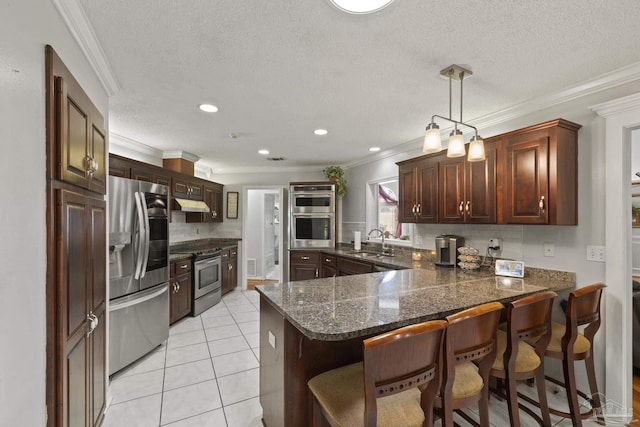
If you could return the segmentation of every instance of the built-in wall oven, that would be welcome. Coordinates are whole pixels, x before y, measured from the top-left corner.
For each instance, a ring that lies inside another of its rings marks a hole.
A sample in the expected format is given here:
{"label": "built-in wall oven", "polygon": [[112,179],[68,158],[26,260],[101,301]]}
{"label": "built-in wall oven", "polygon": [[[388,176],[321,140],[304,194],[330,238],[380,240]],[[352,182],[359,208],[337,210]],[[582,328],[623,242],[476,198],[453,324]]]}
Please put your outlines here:
{"label": "built-in wall oven", "polygon": [[335,183],[291,183],[290,188],[290,249],[311,248],[328,248],[335,247],[336,239],[336,214]]}
{"label": "built-in wall oven", "polygon": [[192,316],[196,316],[221,301],[222,294],[221,289],[221,264],[220,249],[210,251],[197,253],[194,261],[193,286],[193,293]]}

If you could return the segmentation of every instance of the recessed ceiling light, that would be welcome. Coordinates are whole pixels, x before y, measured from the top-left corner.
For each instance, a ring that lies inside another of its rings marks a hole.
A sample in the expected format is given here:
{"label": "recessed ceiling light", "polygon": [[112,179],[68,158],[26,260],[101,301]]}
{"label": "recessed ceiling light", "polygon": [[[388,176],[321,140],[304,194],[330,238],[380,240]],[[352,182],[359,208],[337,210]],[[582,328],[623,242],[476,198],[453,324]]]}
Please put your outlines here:
{"label": "recessed ceiling light", "polygon": [[329,132],[325,129],[316,129],[315,131],[314,129],[314,134],[317,135],[322,136],[327,134]]}
{"label": "recessed ceiling light", "polygon": [[218,111],[218,107],[214,106],[216,105],[208,104],[202,104],[198,106],[202,111],[206,112],[213,113]]}
{"label": "recessed ceiling light", "polygon": [[373,147],[369,148],[369,151],[372,152],[377,152],[381,150],[381,148],[379,147]]}
{"label": "recessed ceiling light", "polygon": [[264,155],[268,155],[270,153],[269,150],[263,149],[262,149],[258,151],[258,153]]}
{"label": "recessed ceiling light", "polygon": [[363,14],[372,13],[380,10],[389,5],[393,0],[370,0],[366,1],[358,0],[331,0],[332,3],[339,9],[349,13],[356,14]]}

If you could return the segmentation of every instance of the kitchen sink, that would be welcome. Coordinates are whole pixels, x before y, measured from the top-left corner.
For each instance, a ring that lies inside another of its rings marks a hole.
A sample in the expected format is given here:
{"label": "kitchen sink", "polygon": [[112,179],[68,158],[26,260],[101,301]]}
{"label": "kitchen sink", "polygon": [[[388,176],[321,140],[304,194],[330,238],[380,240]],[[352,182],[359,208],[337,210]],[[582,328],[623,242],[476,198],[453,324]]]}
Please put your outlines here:
{"label": "kitchen sink", "polygon": [[364,257],[376,257],[380,258],[381,257],[392,257],[395,255],[391,254],[387,254],[378,252],[364,251],[350,251],[349,254],[354,255],[356,255]]}

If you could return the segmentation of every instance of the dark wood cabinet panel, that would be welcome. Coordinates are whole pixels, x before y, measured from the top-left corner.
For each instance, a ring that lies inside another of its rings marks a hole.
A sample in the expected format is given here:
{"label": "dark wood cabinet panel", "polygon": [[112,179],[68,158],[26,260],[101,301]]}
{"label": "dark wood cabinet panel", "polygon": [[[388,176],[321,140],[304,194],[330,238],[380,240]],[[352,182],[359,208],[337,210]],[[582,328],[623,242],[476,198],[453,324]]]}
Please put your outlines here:
{"label": "dark wood cabinet panel", "polygon": [[418,222],[423,223],[433,223],[438,222],[438,166],[439,157],[429,157],[418,163],[417,167],[418,187],[418,197],[417,214]]}
{"label": "dark wood cabinet panel", "polygon": [[112,154],[110,154],[109,159],[109,175],[118,177],[127,178],[131,178],[131,165],[128,160]]}
{"label": "dark wood cabinet panel", "polygon": [[203,189],[204,185],[194,179],[190,179],[183,175],[179,176],[172,176],[172,196],[174,197],[202,201],[203,195]]}
{"label": "dark wood cabinet panel", "polygon": [[307,280],[315,279],[320,277],[320,252],[316,251],[290,251],[290,281]]}
{"label": "dark wood cabinet panel", "polygon": [[[105,319],[106,295],[106,204],[103,199],[89,197],[66,190],[58,190],[58,228],[60,237],[58,250],[59,262],[58,274],[60,299],[64,308],[61,312],[64,362],[61,367],[63,382],[64,401],[62,419],[66,420],[65,425],[95,425],[101,417],[105,405],[106,351]],[[92,320],[96,321],[92,330]],[[83,385],[77,388],[78,383]]]}
{"label": "dark wood cabinet panel", "polygon": [[491,142],[485,142],[485,160],[472,162],[467,162],[466,157],[448,158],[443,155],[439,162],[439,179],[440,183],[439,196],[440,223],[496,223],[495,174],[496,161],[495,150],[495,144]]}
{"label": "dark wood cabinet panel", "polygon": [[437,222],[438,218],[438,162],[437,157],[429,156],[424,156],[419,158],[399,163],[399,218],[401,222],[407,222],[430,223]]}
{"label": "dark wood cabinet panel", "polygon": [[223,250],[221,254],[221,270],[222,292],[223,295],[231,291],[237,287],[237,247],[231,247]]}
{"label": "dark wood cabinet panel", "polygon": [[350,259],[342,257],[337,257],[337,270],[338,276],[344,276],[349,275],[369,273],[374,271],[374,265],[370,263],[363,262]]}
{"label": "dark wood cabinet panel", "polygon": [[485,141],[485,161],[466,162],[465,175],[465,192],[466,196],[464,209],[467,223],[496,223],[496,151],[494,142]]}
{"label": "dark wood cabinet panel", "polygon": [[440,196],[439,204],[440,214],[440,222],[445,223],[460,223],[465,222],[465,197],[464,190],[465,178],[464,173],[465,161],[465,157],[449,158],[444,157],[439,163],[439,182],[440,186],[439,190]]}
{"label": "dark wood cabinet panel", "polygon": [[170,325],[191,313],[192,303],[192,261],[190,257],[187,259],[172,261],[170,268]]}
{"label": "dark wood cabinet panel", "polygon": [[498,192],[499,200],[499,219],[500,223],[529,224],[578,225],[577,202],[577,135],[580,125],[561,119],[557,119],[505,134],[501,136],[500,142],[504,159],[499,173],[503,180],[502,191]]}
{"label": "dark wood cabinet panel", "polygon": [[55,91],[55,106],[57,114],[57,122],[56,137],[58,141],[57,163],[59,180],[102,194],[106,194],[106,133],[103,117],[61,61],[56,57],[54,61]]}
{"label": "dark wood cabinet panel", "polygon": [[203,184],[202,194],[202,198],[205,203],[210,208],[210,212],[204,213],[200,213],[188,212],[186,215],[186,222],[190,223],[193,222],[223,222],[222,201],[223,186],[216,183]]}

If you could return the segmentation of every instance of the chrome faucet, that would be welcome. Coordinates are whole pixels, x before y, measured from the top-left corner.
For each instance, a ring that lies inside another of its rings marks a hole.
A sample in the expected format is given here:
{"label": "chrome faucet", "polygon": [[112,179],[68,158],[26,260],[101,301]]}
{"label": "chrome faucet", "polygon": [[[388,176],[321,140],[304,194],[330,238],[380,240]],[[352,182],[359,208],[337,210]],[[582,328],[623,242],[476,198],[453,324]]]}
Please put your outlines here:
{"label": "chrome faucet", "polygon": [[384,233],[381,229],[375,228],[368,233],[368,238],[370,237],[372,233],[377,231],[380,235],[382,243],[381,251],[383,254],[389,252],[388,248],[385,242],[385,231]]}

